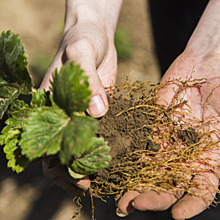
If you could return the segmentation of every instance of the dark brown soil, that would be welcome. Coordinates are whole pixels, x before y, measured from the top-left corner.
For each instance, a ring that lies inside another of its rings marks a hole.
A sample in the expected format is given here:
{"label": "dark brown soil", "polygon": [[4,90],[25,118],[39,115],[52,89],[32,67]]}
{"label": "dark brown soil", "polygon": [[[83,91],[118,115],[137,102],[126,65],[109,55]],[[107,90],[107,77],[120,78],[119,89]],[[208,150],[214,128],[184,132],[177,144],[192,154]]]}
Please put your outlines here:
{"label": "dark brown soil", "polygon": [[140,155],[133,154],[133,152],[149,150],[155,152],[156,152],[160,149],[160,145],[145,137],[151,136],[153,131],[150,127],[145,126],[151,124],[155,120],[157,116],[150,113],[154,111],[149,107],[145,106],[137,108],[133,106],[140,106],[144,104],[149,97],[149,93],[147,96],[142,90],[142,85],[140,86],[138,81],[136,86],[141,88],[137,95],[138,90],[134,88],[134,90],[121,92],[120,89],[116,89],[116,93],[109,94],[108,98],[109,104],[109,109],[107,114],[99,120],[99,126],[97,132],[98,136],[103,137],[107,141],[109,146],[111,147],[110,154],[112,158],[110,165],[107,169],[102,170],[95,174],[90,178],[101,183],[106,182],[111,183],[117,185],[117,184],[121,185],[120,181],[123,182],[123,178],[125,178],[121,172],[114,171],[117,166],[123,167],[123,163],[127,167],[127,163],[131,162],[136,163],[137,169],[139,169],[138,166],[142,167],[139,163]]}
{"label": "dark brown soil", "polygon": [[[132,190],[137,190],[141,192],[152,189],[158,192],[166,190],[175,190],[176,185],[186,185],[183,190],[190,193],[190,186],[198,184],[187,178],[189,176],[194,176],[201,172],[203,168],[199,167],[195,169],[193,163],[208,164],[210,159],[206,158],[202,159],[200,156],[203,152],[212,149],[216,144],[207,132],[204,133],[204,124],[192,118],[186,120],[182,117],[185,113],[181,111],[181,106],[187,104],[185,100],[180,101],[178,95],[167,109],[161,105],[157,104],[157,92],[161,85],[151,85],[147,83],[140,82],[130,83],[126,82],[124,85],[117,86],[114,93],[109,94],[109,110],[107,114],[99,120],[99,127],[97,131],[98,136],[103,137],[111,148],[110,153],[112,159],[108,167],[90,176],[91,182],[90,192],[95,196],[103,198],[104,196],[114,194],[120,196],[127,191]],[[182,91],[188,87],[196,85],[197,81],[181,82],[177,80],[171,83],[179,84]],[[198,125],[193,128],[192,124]]]}
{"label": "dark brown soil", "polygon": [[[107,114],[99,121],[99,127],[97,132],[99,136],[103,137],[108,143],[111,148],[110,154],[112,158],[110,165],[114,165],[118,163],[118,159],[120,159],[124,157],[132,152],[139,150],[145,150],[149,149],[155,151],[159,151],[160,145],[156,144],[150,140],[145,138],[152,134],[152,129],[144,125],[150,124],[150,121],[156,119],[156,117],[147,115],[144,113],[143,108],[138,108],[133,110],[132,112],[126,111],[123,114],[117,115],[122,112],[140,104],[147,97],[144,95],[134,102],[134,100],[130,97],[124,97],[121,95],[118,97],[109,97],[109,110]],[[144,110],[147,111],[147,109]]]}

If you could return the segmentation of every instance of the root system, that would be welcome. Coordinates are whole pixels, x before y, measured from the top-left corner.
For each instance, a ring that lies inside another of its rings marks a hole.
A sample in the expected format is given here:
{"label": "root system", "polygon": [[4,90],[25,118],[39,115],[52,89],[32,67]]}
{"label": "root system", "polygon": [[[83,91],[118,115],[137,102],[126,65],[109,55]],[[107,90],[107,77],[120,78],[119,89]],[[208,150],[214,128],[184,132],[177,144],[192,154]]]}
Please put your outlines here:
{"label": "root system", "polygon": [[[184,92],[191,87],[199,87],[208,82],[204,79],[196,80],[190,80],[185,81],[177,80],[173,80],[163,85],[144,82],[139,82],[131,83],[127,81],[123,84],[115,87],[113,92],[109,93],[109,110],[107,114],[99,120],[98,136],[103,137],[108,143],[111,148],[111,153],[112,159],[109,167],[97,173],[90,176],[91,182],[90,193],[94,196],[102,199],[108,195],[115,195],[119,197],[128,191],[135,190],[141,192],[149,190],[153,190],[159,193],[165,191],[172,193],[176,193],[183,191],[192,195],[201,197],[207,202],[211,203],[206,195],[197,193],[195,189],[206,190],[214,194],[219,191],[217,187],[212,184],[207,177],[206,173],[218,173],[219,163],[211,158],[210,153],[219,151],[218,138],[219,134],[215,131],[209,129],[211,124],[215,122],[215,118],[204,120],[199,119],[191,115],[191,110],[187,101],[183,97]],[[165,106],[158,103],[158,91],[162,88],[171,84],[177,86],[176,92],[172,102]],[[203,180],[201,184],[196,181],[194,177],[200,176]],[[203,103],[205,107],[207,103]]]}

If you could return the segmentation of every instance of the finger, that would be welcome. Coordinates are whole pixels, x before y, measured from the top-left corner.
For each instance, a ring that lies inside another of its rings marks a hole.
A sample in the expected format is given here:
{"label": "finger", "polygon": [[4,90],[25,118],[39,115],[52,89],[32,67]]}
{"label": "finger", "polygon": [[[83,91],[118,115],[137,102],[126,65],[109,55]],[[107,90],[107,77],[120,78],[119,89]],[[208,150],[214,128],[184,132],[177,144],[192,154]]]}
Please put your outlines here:
{"label": "finger", "polygon": [[87,190],[90,186],[90,180],[88,176],[86,176],[80,179],[74,179],[68,175],[68,177],[70,177],[72,181],[73,179],[75,183],[74,184],[78,187],[84,190]]}
{"label": "finger", "polygon": [[62,175],[64,176],[55,176],[55,178],[51,181],[60,187],[67,191],[72,192],[79,194],[81,194],[85,191],[90,187],[90,181],[88,177],[85,177],[79,180],[76,180],[72,178],[67,175],[66,176]]}
{"label": "finger", "polygon": [[[198,187],[195,187],[191,188],[191,194],[187,194],[182,198],[173,206],[172,211],[172,215],[174,219],[187,219],[199,214],[203,211],[210,205],[214,198],[216,193],[216,189],[218,186],[219,179],[212,173],[204,173],[204,175],[195,177],[193,180],[197,183]],[[195,195],[199,195],[200,196],[195,196]]]}
{"label": "finger", "polygon": [[45,177],[47,178],[60,187],[65,190],[70,192],[83,191],[87,190],[90,186],[90,181],[88,177],[78,180],[74,179],[67,174],[64,170],[57,168],[53,168],[55,169],[48,170],[45,172],[44,173]]}
{"label": "finger", "polygon": [[117,53],[114,45],[110,42],[109,43],[109,48],[106,53],[106,55],[101,64],[98,66],[97,71],[98,74],[104,87],[110,87],[115,85],[116,78],[117,72]]}
{"label": "finger", "polygon": [[[64,170],[60,168],[54,168],[48,169],[48,162],[45,158],[43,161],[43,172],[46,178],[50,180],[61,188],[67,191],[72,192],[79,192],[83,190],[87,190],[90,186],[90,181],[88,177],[85,177],[79,180],[73,178]],[[81,190],[78,189],[80,188]]]}
{"label": "finger", "polygon": [[177,201],[177,199],[181,197],[183,193],[179,193],[175,195],[171,192],[164,192],[158,193],[154,191],[148,191],[146,192],[145,192],[136,197],[132,203],[133,207],[139,210],[144,211],[148,210],[155,211],[162,211],[167,209]]}
{"label": "finger", "polygon": [[92,93],[91,96],[91,100],[89,106],[88,112],[91,116],[96,117],[100,117],[104,115],[107,111],[108,109],[108,103],[104,87],[103,86],[98,74],[97,73],[96,64],[97,66],[96,59],[97,55],[95,50],[90,44],[85,41],[80,41],[72,45],[67,47],[65,53],[66,59],[71,60],[69,61],[74,61],[81,66],[81,67],[85,72],[89,79],[90,88]]}
{"label": "finger", "polygon": [[63,64],[62,65],[62,61],[61,58],[62,54],[60,50],[54,58],[50,66],[47,71],[47,73],[45,75],[40,87],[42,89],[49,90],[50,85],[50,81],[52,78],[52,74],[56,69],[60,70]]}
{"label": "finger", "polygon": [[55,176],[55,178],[50,180],[52,181],[52,183],[57,185],[60,188],[71,193],[77,194],[78,195],[82,195],[84,191],[84,190],[81,189],[75,186],[75,185],[68,181],[64,178],[59,176]]}
{"label": "finger", "polygon": [[116,211],[116,214],[121,217],[123,217],[127,216],[127,215],[135,210],[133,206],[132,207],[132,203],[135,197],[139,195],[140,193],[136,191],[130,191],[126,193],[122,196],[122,197],[118,202],[118,207]]}

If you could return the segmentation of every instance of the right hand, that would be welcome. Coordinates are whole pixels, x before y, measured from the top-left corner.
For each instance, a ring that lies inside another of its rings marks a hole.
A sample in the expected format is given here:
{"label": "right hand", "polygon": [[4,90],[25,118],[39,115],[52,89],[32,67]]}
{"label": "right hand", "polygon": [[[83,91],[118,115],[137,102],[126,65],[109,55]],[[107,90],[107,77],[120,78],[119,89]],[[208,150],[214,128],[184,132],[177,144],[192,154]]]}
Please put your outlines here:
{"label": "right hand", "polygon": [[[219,184],[220,170],[220,152],[219,148],[207,149],[200,155],[196,157],[206,159],[205,163],[195,161],[191,162],[200,172],[193,176],[188,175],[192,182],[196,183],[198,187],[192,186],[189,191],[192,193],[187,193],[177,187],[174,192],[166,191],[159,193],[153,190],[145,191],[142,194],[137,191],[132,191],[126,192],[118,202],[117,214],[124,217],[136,209],[143,211],[149,210],[154,211],[163,211],[171,207],[171,211],[173,219],[189,219],[205,210],[215,198],[216,190]],[[184,51],[172,64],[163,77],[161,81],[162,84],[175,79],[179,79],[183,81],[191,79],[207,79],[208,84],[203,84],[199,86],[190,86],[185,90],[179,93],[178,97],[180,97],[187,101],[187,106],[182,105],[179,109],[183,112],[189,109],[191,117],[195,118],[207,125],[202,129],[206,129],[207,134],[212,132],[213,141],[219,142],[220,120],[220,103],[219,99],[220,93],[220,58],[218,53],[214,52],[207,55],[191,49]],[[161,88],[159,92],[159,103],[168,108],[179,91],[179,87],[174,83],[169,83],[169,84]],[[184,118],[184,120],[187,120],[187,113]],[[192,120],[190,125],[195,126]]]}

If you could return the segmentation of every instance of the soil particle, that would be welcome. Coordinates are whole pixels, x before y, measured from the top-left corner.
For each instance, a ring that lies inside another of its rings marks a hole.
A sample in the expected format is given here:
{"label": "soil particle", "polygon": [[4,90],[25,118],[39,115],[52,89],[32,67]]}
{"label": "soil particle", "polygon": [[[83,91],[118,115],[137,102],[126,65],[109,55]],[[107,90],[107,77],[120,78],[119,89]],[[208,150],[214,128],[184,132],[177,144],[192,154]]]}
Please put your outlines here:
{"label": "soil particle", "polygon": [[[146,115],[141,108],[139,109],[135,109],[131,112],[125,111],[128,109],[135,105],[135,106],[139,104],[140,100],[136,102],[129,98],[126,98],[121,95],[113,98],[109,97],[109,111],[104,117],[99,120],[99,127],[97,131],[98,135],[106,140],[111,148],[110,154],[112,158],[110,165],[117,164],[119,158],[121,158],[126,155],[136,150],[145,150],[150,149],[148,150],[159,151],[160,145],[148,140],[149,139],[145,138],[151,134],[151,130],[144,126],[148,120]],[[119,115],[119,114],[125,110],[124,114]],[[144,96],[140,98],[145,98]]]}
{"label": "soil particle", "polygon": [[152,130],[146,126],[152,118],[152,116],[150,120],[148,114],[146,114],[147,108],[145,105],[143,108],[133,108],[139,105],[148,97],[142,94],[142,96],[138,97],[120,95],[112,97],[110,94],[108,98],[109,104],[109,109],[107,114],[99,120],[97,133],[99,137],[103,137],[108,144],[111,148],[110,153],[112,159],[108,168],[102,170],[97,173],[90,176],[90,179],[100,183],[101,184],[105,184],[105,182],[117,188],[116,186],[120,185],[121,181],[123,181],[126,176],[122,176],[122,172],[115,172],[113,167],[121,166],[119,167],[127,166],[128,161],[135,162],[138,170],[139,165],[141,169],[141,163],[138,162],[140,155],[138,157],[134,152],[144,150],[148,150],[156,152],[160,149],[160,145],[155,143],[147,138],[152,135]]}
{"label": "soil particle", "polygon": [[198,142],[199,140],[198,135],[194,128],[189,128],[184,130],[180,130],[179,129],[178,134],[181,140],[188,146],[192,145]]}
{"label": "soil particle", "polygon": [[[97,135],[107,141],[110,148],[110,154],[112,158],[108,167],[94,174],[90,175],[91,183],[90,191],[93,196],[102,198],[107,195],[115,194],[120,196],[130,190],[136,190],[140,192],[151,189],[160,192],[166,190],[175,191],[175,186],[189,183],[186,173],[193,176],[198,172],[193,165],[193,161],[204,163],[204,159],[199,156],[202,152],[200,144],[201,140],[205,142],[204,148],[211,148],[215,145],[206,132],[203,136],[199,130],[203,131],[203,122],[200,127],[193,128],[191,124],[198,124],[197,119],[192,123],[193,119],[181,121],[184,117],[175,118],[176,114],[181,114],[180,107],[188,103],[178,101],[178,97],[170,104],[175,107],[167,108],[157,103],[157,92],[161,85],[154,85],[150,83],[144,84],[140,82],[131,83],[127,82],[126,83],[115,87],[115,92],[108,94],[109,110],[106,115],[99,119],[98,126]],[[180,83],[180,86],[187,85],[177,80],[175,82]],[[195,184],[191,181],[189,185]],[[197,81],[192,81],[192,83],[197,83]]]}

